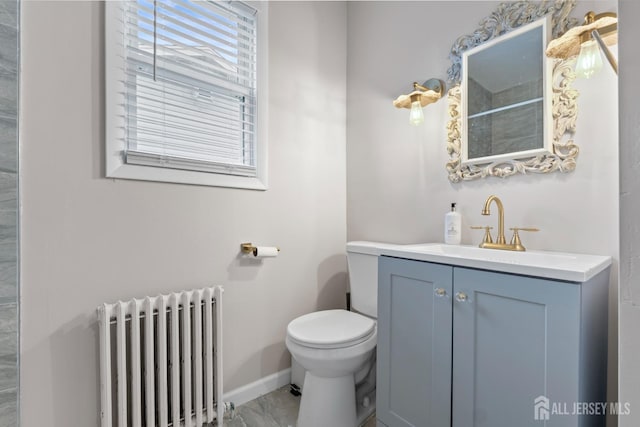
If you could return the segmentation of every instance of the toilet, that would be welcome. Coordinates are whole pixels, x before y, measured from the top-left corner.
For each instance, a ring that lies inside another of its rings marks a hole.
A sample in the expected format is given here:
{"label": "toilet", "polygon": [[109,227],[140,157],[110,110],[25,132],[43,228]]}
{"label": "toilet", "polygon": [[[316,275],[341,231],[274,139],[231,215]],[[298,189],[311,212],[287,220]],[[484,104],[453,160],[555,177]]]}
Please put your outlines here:
{"label": "toilet", "polygon": [[377,340],[377,279],[378,259],[380,244],[369,242],[348,242],[347,249],[352,311],[342,310],[327,310],[310,313],[299,317],[290,322],[287,328],[286,345],[292,356],[292,364],[300,366],[305,371],[297,427],[356,427],[374,410],[375,396],[375,351]]}

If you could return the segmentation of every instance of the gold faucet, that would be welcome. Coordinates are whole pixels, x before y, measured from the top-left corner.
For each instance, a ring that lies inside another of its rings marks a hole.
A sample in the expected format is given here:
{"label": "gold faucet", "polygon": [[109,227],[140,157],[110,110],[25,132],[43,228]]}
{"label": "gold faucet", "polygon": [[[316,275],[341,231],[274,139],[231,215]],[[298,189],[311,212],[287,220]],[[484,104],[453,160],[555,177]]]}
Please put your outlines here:
{"label": "gold faucet", "polygon": [[[502,203],[500,199],[494,195],[490,195],[486,200],[481,214],[486,216],[490,214],[490,206],[491,202],[495,202],[497,206],[498,210],[498,234],[497,241],[493,245],[506,245],[506,241],[504,233],[504,208]],[[484,248],[485,246],[480,245]]]}
{"label": "gold faucet", "polygon": [[515,232],[509,244],[507,244],[504,232],[504,208],[500,199],[496,195],[491,195],[486,200],[481,213],[483,215],[490,215],[490,206],[493,201],[496,204],[498,209],[498,235],[495,243],[493,242],[490,233],[490,227],[479,227],[486,229],[485,236],[482,243],[478,246],[481,248],[496,249],[518,251],[525,251],[526,249],[522,244],[519,236],[518,231],[540,231],[535,228],[510,228]]}

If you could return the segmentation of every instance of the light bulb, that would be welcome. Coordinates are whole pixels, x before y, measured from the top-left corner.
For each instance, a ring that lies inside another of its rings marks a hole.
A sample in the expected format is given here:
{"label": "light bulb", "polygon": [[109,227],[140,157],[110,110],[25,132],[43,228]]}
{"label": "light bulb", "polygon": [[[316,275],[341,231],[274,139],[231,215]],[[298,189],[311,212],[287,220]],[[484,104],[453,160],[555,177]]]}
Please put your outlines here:
{"label": "light bulb", "polygon": [[601,69],[603,65],[599,47],[595,40],[589,40],[583,43],[582,42],[580,53],[578,57],[575,71],[578,77],[589,78]]}
{"label": "light bulb", "polygon": [[412,125],[417,126],[424,122],[424,117],[423,110],[421,104],[419,100],[418,100],[411,103],[411,109],[410,113],[409,120]]}

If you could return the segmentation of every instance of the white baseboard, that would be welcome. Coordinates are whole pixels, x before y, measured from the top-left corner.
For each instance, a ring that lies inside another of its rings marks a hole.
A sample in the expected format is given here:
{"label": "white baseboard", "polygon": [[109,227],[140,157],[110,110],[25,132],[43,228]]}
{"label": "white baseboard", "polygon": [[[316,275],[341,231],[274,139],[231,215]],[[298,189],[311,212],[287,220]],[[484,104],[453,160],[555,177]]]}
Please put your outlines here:
{"label": "white baseboard", "polygon": [[286,369],[262,378],[254,382],[225,393],[224,392],[223,401],[228,402],[233,402],[236,407],[242,404],[252,400],[286,385],[291,383],[291,368]]}

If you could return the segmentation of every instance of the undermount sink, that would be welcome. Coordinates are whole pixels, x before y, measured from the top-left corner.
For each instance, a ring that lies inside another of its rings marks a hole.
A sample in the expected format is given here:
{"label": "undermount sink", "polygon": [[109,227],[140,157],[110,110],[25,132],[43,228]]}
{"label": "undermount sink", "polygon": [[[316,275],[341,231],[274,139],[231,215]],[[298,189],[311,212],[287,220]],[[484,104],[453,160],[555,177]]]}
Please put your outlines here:
{"label": "undermount sink", "polygon": [[519,252],[485,249],[473,246],[457,245],[450,245],[438,243],[403,245],[381,244],[377,246],[380,255],[433,262],[489,270],[493,270],[517,274],[526,275],[578,282],[585,282],[606,268],[611,264],[611,257],[603,256],[546,251],[533,251]]}

